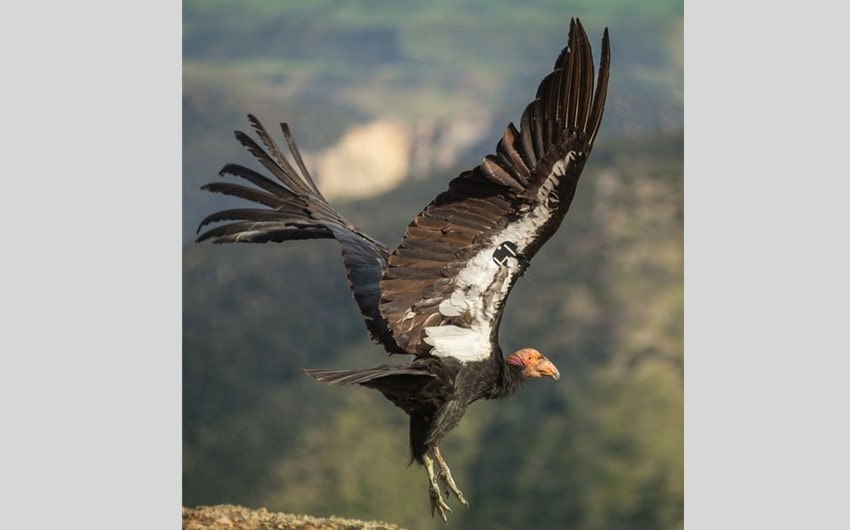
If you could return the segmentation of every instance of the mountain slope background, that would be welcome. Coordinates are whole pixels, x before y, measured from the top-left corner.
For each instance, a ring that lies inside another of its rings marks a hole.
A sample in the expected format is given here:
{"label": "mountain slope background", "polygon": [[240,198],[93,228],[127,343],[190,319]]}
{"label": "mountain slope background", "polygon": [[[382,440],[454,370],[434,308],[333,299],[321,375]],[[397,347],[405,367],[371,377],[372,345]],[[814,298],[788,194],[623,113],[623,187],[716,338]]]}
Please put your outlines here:
{"label": "mountain slope background", "polygon": [[[562,2],[392,2],[245,2],[184,1],[183,146],[183,506],[235,504],[277,511],[389,521],[408,528],[441,528],[429,513],[424,472],[407,465],[407,417],[377,393],[361,388],[333,388],[313,382],[299,372],[300,367],[363,367],[388,361],[380,348],[370,343],[344,280],[338,250],[332,241],[293,242],[276,245],[193,245],[194,230],[202,217],[231,202],[198,189],[230,161],[257,167],[232,136],[233,129],[248,129],[245,112],[255,113],[271,131],[280,120],[289,122],[313,172],[352,129],[375,123],[397,123],[411,169],[397,181],[371,196],[333,198],[339,210],[377,239],[396,245],[408,221],[461,171],[473,167],[494,146],[505,125],[518,118],[564,44],[570,16],[580,16],[598,57],[602,29],[609,26],[613,50],[611,86],[602,128],[564,225],[541,251],[507,303],[501,338],[505,351],[532,344],[555,361],[564,376],[560,382],[535,382],[509,401],[476,403],[442,447],[472,508],[456,507],[451,522],[459,528],[682,528],[683,522],[683,255],[682,4],[673,2],[581,2],[565,7]],[[463,141],[441,141],[465,130],[484,131]],[[382,150],[380,142],[362,150]]]}

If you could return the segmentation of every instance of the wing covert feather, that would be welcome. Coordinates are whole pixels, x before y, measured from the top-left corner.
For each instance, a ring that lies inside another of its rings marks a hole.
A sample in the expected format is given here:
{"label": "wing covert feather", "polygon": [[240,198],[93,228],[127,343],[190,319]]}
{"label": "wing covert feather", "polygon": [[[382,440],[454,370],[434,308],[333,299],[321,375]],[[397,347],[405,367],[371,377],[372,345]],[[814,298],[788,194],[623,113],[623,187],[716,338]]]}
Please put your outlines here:
{"label": "wing covert feather", "polygon": [[570,205],[580,173],[589,154],[600,125],[607,89],[610,55],[607,28],[603,36],[599,75],[595,75],[590,44],[579,20],[571,20],[568,43],[556,60],[554,70],[541,80],[536,99],[527,105],[521,117],[519,129],[509,123],[497,145],[495,153],[485,156],[480,165],[450,181],[448,189],[439,195],[412,220],[397,248],[389,256],[381,281],[379,311],[400,348],[415,355],[452,355],[464,361],[480,360],[496,354],[499,322],[507,295],[534,255],[560,225]]}

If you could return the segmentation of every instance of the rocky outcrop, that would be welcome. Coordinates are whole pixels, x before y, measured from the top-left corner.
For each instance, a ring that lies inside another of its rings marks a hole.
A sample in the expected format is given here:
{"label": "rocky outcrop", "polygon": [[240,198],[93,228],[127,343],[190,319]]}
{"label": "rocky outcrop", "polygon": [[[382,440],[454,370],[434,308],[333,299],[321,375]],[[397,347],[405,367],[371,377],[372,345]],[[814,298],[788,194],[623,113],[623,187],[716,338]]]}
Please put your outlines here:
{"label": "rocky outcrop", "polygon": [[270,512],[263,508],[256,510],[234,505],[216,505],[191,508],[183,507],[182,512],[182,530],[328,530],[405,530],[396,525],[382,522],[370,522],[334,517],[326,518]]}
{"label": "rocky outcrop", "polygon": [[431,121],[412,124],[390,119],[379,119],[372,122],[353,126],[346,130],[338,143],[323,151],[306,155],[308,164],[323,194],[330,200],[337,198],[358,199],[376,196],[395,188],[407,177],[425,177],[458,165],[467,156],[473,156],[469,153],[476,148],[482,149],[478,156],[483,156],[482,142],[492,135],[488,120],[459,120],[449,123]]}
{"label": "rocky outcrop", "polygon": [[407,176],[409,169],[412,138],[410,127],[400,122],[385,120],[378,120],[367,124],[354,126],[348,129],[337,144],[315,156],[313,165],[319,188],[328,199],[340,197],[356,199],[369,197],[381,194],[394,188]]}

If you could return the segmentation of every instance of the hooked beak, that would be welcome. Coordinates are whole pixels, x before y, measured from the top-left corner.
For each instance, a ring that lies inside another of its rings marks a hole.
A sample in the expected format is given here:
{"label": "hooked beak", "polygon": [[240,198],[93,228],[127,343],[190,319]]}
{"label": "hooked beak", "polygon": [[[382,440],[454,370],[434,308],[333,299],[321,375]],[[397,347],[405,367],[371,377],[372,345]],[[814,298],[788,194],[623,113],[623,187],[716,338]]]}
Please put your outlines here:
{"label": "hooked beak", "polygon": [[551,361],[544,357],[535,365],[535,370],[540,377],[545,376],[552,377],[552,379],[556,381],[559,380],[560,376],[559,370],[557,368]]}

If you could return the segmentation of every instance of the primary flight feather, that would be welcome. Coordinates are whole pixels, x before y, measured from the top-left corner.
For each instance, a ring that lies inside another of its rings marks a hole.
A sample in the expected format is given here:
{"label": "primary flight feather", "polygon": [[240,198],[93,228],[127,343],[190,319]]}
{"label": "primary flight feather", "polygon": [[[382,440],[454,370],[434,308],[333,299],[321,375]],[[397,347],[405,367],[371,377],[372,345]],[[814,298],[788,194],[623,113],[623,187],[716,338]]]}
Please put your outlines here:
{"label": "primary flight feather", "polygon": [[590,43],[579,20],[571,20],[567,45],[557,58],[553,71],[540,82],[535,99],[523,111],[519,129],[509,123],[493,154],[488,154],[477,167],[458,176],[410,222],[399,245],[392,250],[364,233],[330,206],[312,180],[286,123],[280,125],[292,162],[253,115],[247,116],[262,146],[241,131],[235,136],[276,180],[238,164],[226,164],[219,173],[240,178],[254,186],[225,182],[209,183],[202,188],[252,201],[261,207],[223,210],[205,217],[198,230],[216,222],[196,239],[218,243],[284,241],[298,239],[333,238],[339,243],[348,283],[371,337],[390,353],[414,356],[405,364],[353,370],[303,370],[315,379],[332,384],[357,384],[376,389],[410,416],[410,458],[426,468],[431,511],[445,520],[450,509],[440,490],[440,483],[463,504],[467,503],[438,447],[445,434],[459,423],[468,405],[477,400],[509,397],[530,377],[561,377],[555,365],[534,348],[522,348],[505,359],[498,343],[499,327],[507,296],[536,253],[561,225],[574,195],[579,177],[599,131],[608,87],[610,52],[608,30],[604,30],[598,77],[595,73]]}

